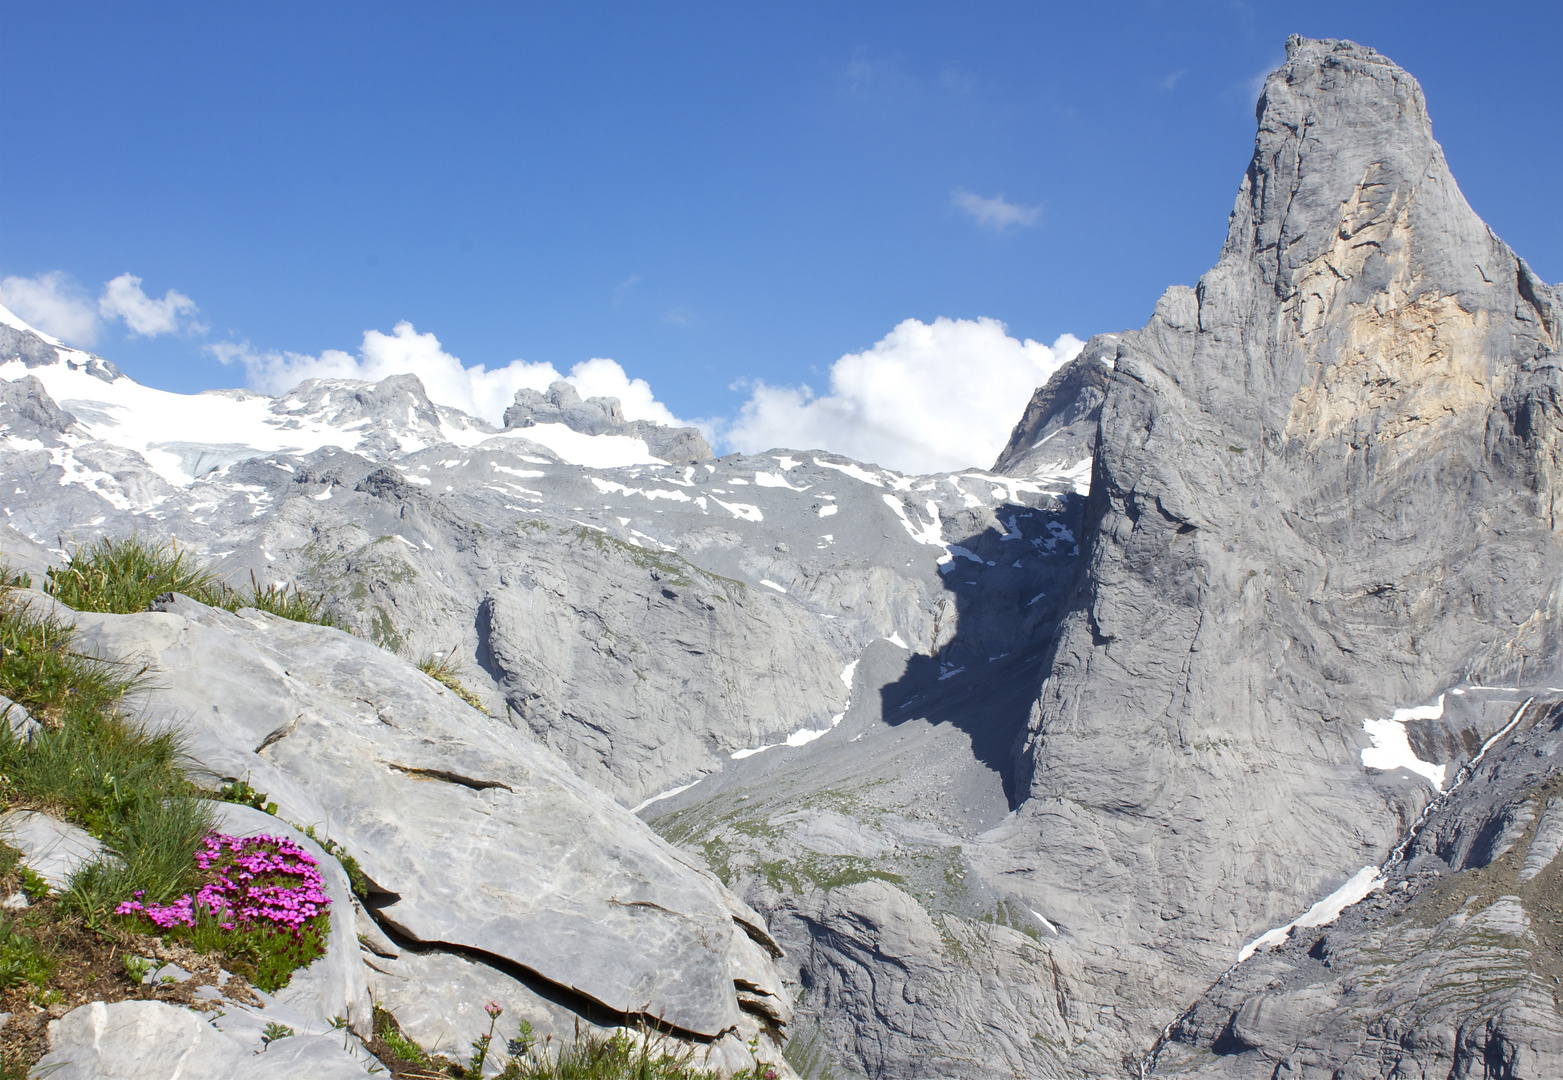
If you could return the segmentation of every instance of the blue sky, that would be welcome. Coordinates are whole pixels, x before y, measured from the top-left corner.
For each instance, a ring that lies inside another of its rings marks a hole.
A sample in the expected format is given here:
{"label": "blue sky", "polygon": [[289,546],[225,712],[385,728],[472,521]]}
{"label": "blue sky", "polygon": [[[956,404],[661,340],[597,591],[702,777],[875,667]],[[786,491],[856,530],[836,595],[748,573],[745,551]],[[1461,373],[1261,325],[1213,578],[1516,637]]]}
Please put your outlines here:
{"label": "blue sky", "polygon": [[154,299],[176,289],[196,309],[170,312],[178,333],[136,334],[124,319],[100,319],[93,347],[146,383],[183,391],[243,383],[245,368],[220,364],[209,345],[248,343],[252,353],[358,353],[365,334],[408,321],[465,364],[549,363],[562,372],[591,357],[613,358],[680,418],[733,417],[758,382],[826,391],[837,358],[871,348],[906,319],[1001,320],[1012,338],[1046,342],[1141,324],[1166,285],[1193,282],[1215,259],[1251,144],[1257,81],[1283,58],[1287,33],[1355,38],[1389,55],[1422,80],[1439,139],[1472,206],[1549,281],[1563,278],[1559,64],[1558,4],[923,3],[649,4],[103,4],[0,0],[7,152],[0,174],[0,277],[51,279],[94,304],[107,281],[129,272]]}

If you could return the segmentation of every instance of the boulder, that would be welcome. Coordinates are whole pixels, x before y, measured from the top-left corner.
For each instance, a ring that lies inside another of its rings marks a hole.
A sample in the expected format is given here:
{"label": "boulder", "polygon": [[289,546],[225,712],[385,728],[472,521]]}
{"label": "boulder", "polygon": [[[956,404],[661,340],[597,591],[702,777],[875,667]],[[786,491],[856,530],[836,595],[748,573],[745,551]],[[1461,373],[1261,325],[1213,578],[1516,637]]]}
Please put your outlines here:
{"label": "boulder", "polygon": [[368,908],[387,931],[425,946],[472,952],[527,969],[551,985],[626,1018],[645,1016],[697,1037],[715,1038],[740,1025],[738,982],[780,1002],[787,1000],[769,956],[779,953],[760,920],[705,871],[617,804],[581,781],[527,733],[478,712],[412,666],[349,634],[245,609],[234,615],[177,596],[158,611],[133,615],[78,614],[78,647],[147,667],[148,679],[133,707],[150,723],[181,728],[191,755],[215,783],[243,778],[278,802],[280,817],[318,829],[357,859],[373,886]]}
{"label": "boulder", "polygon": [[64,889],[72,876],[78,869],[102,856],[105,850],[99,841],[84,830],[42,812],[21,810],[0,814],[0,839],[21,851],[23,863],[41,877],[56,891]]}
{"label": "boulder", "polygon": [[59,1080],[182,1080],[220,1077],[224,1080],[362,1080],[371,1062],[363,1052],[344,1049],[344,1036],[295,1034],[252,1049],[222,1033],[198,1012],[156,1001],[123,1001],[109,1004],[99,1001],[80,1006],[48,1025],[49,1052],[34,1066],[32,1075]]}

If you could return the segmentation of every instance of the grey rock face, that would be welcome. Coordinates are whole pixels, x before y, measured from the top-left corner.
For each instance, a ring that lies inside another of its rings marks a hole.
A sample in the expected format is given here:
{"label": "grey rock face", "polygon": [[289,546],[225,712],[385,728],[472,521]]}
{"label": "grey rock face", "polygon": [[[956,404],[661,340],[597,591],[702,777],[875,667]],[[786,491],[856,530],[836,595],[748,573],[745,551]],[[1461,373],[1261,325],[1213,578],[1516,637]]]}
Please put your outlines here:
{"label": "grey rock face", "polygon": [[530,427],[538,424],[561,423],[578,432],[590,435],[626,435],[643,439],[653,455],[672,464],[683,464],[711,460],[714,456],[709,445],[697,429],[692,427],[672,428],[644,421],[626,421],[619,398],[595,397],[582,400],[573,385],[560,381],[552,384],[546,395],[524,388],[516,393],[513,404],[506,409],[503,419],[506,430]]}
{"label": "grey rock face", "polygon": [[340,631],[289,622],[247,608],[235,616],[178,597],[160,611],[128,616],[79,614],[77,624],[80,647],[147,666],[152,678],[137,708],[153,724],[179,724],[187,733],[190,752],[217,780],[241,778],[270,793],[286,819],[323,828],[356,857],[377,889],[369,908],[380,923],[416,943],[475,953],[530,970],[556,987],[621,1015],[653,1017],[686,1032],[712,1039],[739,1026],[742,1003],[736,980],[775,1000],[783,1022],[791,1011],[769,960],[776,951],[759,917],[617,805],[573,776],[560,761],[521,732],[476,712],[408,664]]}
{"label": "grey rock face", "polygon": [[16,360],[31,368],[63,362],[105,381],[111,381],[122,374],[114,364],[92,354],[83,354],[76,350],[62,349],[44,336],[30,330],[23,330],[0,322],[0,364]]}
{"label": "grey rock face", "polygon": [[1563,847],[1563,798],[1553,797],[1548,800],[1542,812],[1541,819],[1527,853],[1522,867],[1516,880],[1522,884],[1529,881],[1550,867]]}
{"label": "grey rock face", "polygon": [[[1301,912],[1365,864],[1381,860],[1432,792],[1402,772],[1364,768],[1364,720],[1430,701],[1459,679],[1508,681],[1555,660],[1557,636],[1550,593],[1560,568],[1554,525],[1557,298],[1470,210],[1447,171],[1415,80],[1382,56],[1352,43],[1294,40],[1260,100],[1258,136],[1220,261],[1193,289],[1170,289],[1146,328],[1113,341],[1114,370],[1102,407],[1082,566],[1019,754],[1027,805],[993,837],[983,864],[1058,927],[1083,974],[1067,996],[1096,1019],[1091,1054],[1106,1072],[1127,1046],[1149,1046],[1174,1001],[1226,968],[1244,940]],[[1417,722],[1419,745],[1463,758],[1497,726],[1469,711]]]}
{"label": "grey rock face", "polygon": [[993,471],[1010,475],[1043,475],[1060,472],[1093,455],[1101,406],[1111,374],[1117,334],[1096,339],[1089,347],[1059,369],[1044,386],[1037,389],[994,466]]}
{"label": "grey rock face", "polygon": [[243,1045],[214,1028],[202,1014],[157,1001],[123,1001],[111,1004],[93,1001],[48,1024],[50,1051],[35,1065],[35,1074],[65,1080],[177,1080],[200,1077],[222,1077],[237,1080],[357,1080],[365,1075],[367,1056],[344,1049],[341,1036],[301,1035],[276,1040],[260,1052]]}
{"label": "grey rock face", "polygon": [[[26,376],[14,381],[0,383],[0,408],[4,408],[8,416],[14,416],[35,426],[56,433],[65,433],[75,421],[75,417],[61,409],[49,396],[43,384],[33,376]],[[0,330],[11,329],[0,324]]]}
{"label": "grey rock face", "polygon": [[[1385,869],[1383,886],[1325,930],[1295,931],[1283,944],[1232,969],[1176,1021],[1147,1063],[1149,1076],[1256,1077],[1286,1073],[1343,1077],[1496,1075],[1541,1079],[1555,1075],[1563,1053],[1558,976],[1563,963],[1555,920],[1563,892],[1563,868],[1551,864],[1552,837],[1534,823],[1539,811],[1554,802],[1563,780],[1557,761],[1563,742],[1563,707],[1554,699],[1530,702],[1478,766],[1432,809]],[[1507,844],[1494,844],[1511,823],[1530,820]]]}

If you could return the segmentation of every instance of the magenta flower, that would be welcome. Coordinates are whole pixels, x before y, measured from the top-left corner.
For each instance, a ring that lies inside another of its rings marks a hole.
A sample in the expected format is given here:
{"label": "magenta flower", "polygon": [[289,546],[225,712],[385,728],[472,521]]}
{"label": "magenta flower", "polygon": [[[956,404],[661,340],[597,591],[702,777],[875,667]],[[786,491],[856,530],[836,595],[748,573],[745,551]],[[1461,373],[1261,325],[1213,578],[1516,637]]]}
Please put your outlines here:
{"label": "magenta flower", "polygon": [[192,896],[187,894],[167,905],[145,904],[141,892],[116,907],[116,914],[143,916],[161,929],[194,925],[200,914],[220,917],[223,930],[271,925],[300,937],[303,926],[326,909],[330,901],[315,859],[293,842],[273,836],[235,837],[213,832],[207,835],[195,856],[196,866],[211,873],[211,879]]}

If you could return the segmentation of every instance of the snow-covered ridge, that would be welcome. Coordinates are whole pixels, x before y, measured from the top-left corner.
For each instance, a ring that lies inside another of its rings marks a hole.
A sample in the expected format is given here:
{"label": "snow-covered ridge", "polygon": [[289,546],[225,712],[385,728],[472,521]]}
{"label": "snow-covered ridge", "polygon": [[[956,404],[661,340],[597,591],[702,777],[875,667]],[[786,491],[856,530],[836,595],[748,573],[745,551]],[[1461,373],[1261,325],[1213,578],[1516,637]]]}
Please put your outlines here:
{"label": "snow-covered ridge", "polygon": [[77,420],[83,436],[139,454],[164,481],[185,487],[206,474],[240,460],[274,454],[306,454],[330,446],[376,458],[414,452],[444,443],[466,448],[494,439],[522,439],[542,446],[566,463],[603,469],[660,463],[642,439],[621,435],[586,435],[557,422],[503,432],[458,410],[432,404],[414,376],[399,376],[375,384],[349,380],[309,380],[279,398],[244,390],[217,390],[184,395],[144,386],[92,354],[72,348],[36,330],[1,306],[0,323],[54,347],[55,361],[30,364],[19,356],[0,364],[0,378],[12,382],[30,375],[40,380],[51,398]]}

